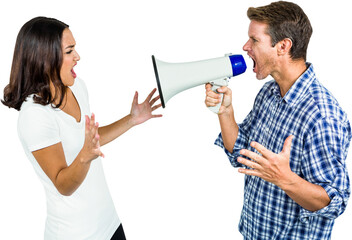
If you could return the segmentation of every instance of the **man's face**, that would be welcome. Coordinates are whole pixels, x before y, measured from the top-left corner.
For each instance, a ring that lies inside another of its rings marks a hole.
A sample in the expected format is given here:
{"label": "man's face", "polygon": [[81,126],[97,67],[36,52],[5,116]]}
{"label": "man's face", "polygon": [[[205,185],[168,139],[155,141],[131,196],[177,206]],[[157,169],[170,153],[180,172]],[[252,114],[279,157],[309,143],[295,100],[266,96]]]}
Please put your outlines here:
{"label": "man's face", "polygon": [[252,20],[249,26],[248,35],[249,39],[243,47],[243,50],[247,52],[248,56],[253,59],[254,64],[253,66],[253,70],[256,74],[256,78],[259,80],[264,79],[269,75],[271,75],[275,72],[276,60],[277,55],[276,46],[272,47],[271,42],[271,37],[267,34],[267,30],[268,26],[266,23],[257,22]]}

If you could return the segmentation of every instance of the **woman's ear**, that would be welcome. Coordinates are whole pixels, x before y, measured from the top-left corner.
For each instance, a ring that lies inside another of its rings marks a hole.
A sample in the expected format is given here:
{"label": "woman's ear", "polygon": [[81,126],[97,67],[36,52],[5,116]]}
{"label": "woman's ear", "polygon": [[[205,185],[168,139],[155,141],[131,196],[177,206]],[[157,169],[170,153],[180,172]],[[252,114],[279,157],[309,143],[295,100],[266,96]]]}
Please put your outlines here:
{"label": "woman's ear", "polygon": [[280,41],[276,44],[277,50],[277,52],[278,56],[282,56],[287,54],[289,53],[292,46],[292,40],[290,38],[286,38]]}

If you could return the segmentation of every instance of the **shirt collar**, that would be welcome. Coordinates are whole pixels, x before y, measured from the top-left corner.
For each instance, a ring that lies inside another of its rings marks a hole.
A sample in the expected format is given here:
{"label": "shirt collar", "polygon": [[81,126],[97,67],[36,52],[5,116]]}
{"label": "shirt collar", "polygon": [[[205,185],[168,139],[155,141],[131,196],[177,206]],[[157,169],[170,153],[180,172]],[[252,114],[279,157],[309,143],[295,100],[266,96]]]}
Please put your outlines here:
{"label": "shirt collar", "polygon": [[288,104],[288,105],[293,106],[297,104],[303,96],[306,91],[311,84],[314,79],[316,79],[315,73],[314,71],[313,64],[306,62],[307,70],[298,78],[285,95],[284,97],[281,97],[279,85],[275,82],[272,87],[271,90],[274,95],[278,97],[278,99],[282,100]]}

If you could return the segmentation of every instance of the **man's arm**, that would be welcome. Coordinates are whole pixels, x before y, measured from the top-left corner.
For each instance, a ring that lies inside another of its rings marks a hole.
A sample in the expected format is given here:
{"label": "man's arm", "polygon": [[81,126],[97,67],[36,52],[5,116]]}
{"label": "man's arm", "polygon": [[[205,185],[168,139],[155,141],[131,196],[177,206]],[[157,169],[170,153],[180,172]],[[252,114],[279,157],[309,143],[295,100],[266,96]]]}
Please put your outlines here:
{"label": "man's arm", "polygon": [[[224,94],[222,104],[219,110],[218,115],[224,145],[227,150],[232,154],[235,143],[237,139],[239,128],[235,120],[233,107],[232,104],[232,90],[226,87],[222,87],[217,89],[218,92]],[[205,103],[207,107],[214,106],[221,102],[221,96],[210,89],[213,87],[209,84],[206,84],[206,96]]]}

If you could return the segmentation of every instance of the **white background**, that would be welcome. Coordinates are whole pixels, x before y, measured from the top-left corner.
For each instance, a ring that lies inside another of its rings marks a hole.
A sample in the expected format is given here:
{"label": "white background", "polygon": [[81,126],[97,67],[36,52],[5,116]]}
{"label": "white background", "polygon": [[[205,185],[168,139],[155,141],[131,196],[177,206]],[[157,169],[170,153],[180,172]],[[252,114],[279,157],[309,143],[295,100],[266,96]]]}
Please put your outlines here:
{"label": "white background", "polygon": [[[156,85],[151,55],[168,62],[184,62],[219,57],[227,53],[245,54],[241,48],[247,40],[248,20],[246,15],[247,7],[265,5],[272,1],[249,1],[219,0],[215,1],[193,0],[169,1],[165,0],[95,1],[19,1],[13,0],[0,2],[0,23],[1,27],[0,48],[0,79],[1,99],[3,89],[8,82],[13,51],[18,31],[25,22],[36,16],[54,17],[68,24],[76,40],[81,60],[75,68],[77,75],[85,80],[89,90],[91,107],[101,125],[108,124],[128,114],[134,93],[138,90],[142,101]],[[232,168],[222,150],[212,144],[219,133],[218,117],[204,107],[204,86],[199,86],[176,95],[167,104],[166,108],[155,111],[164,115],[162,119],[154,119],[134,128],[102,149],[105,154],[104,165],[108,184],[118,212],[129,240],[187,240],[242,239],[237,229],[242,206],[243,176]],[[1,106],[0,143],[1,150],[0,167],[0,239],[42,239],[46,209],[45,196],[42,186],[25,156],[17,136],[17,111]],[[321,82],[333,93],[352,121],[351,66],[351,18],[347,0],[323,1],[296,0],[310,18],[314,30],[308,50],[308,61],[313,62],[317,74]],[[248,67],[247,72],[230,80],[237,121],[241,122],[251,109],[255,96],[265,81],[257,81],[252,70],[252,61],[246,56]],[[336,220],[331,239],[345,239],[351,237],[352,207],[348,206],[346,212]],[[347,162],[348,169],[352,169],[351,150]]]}

